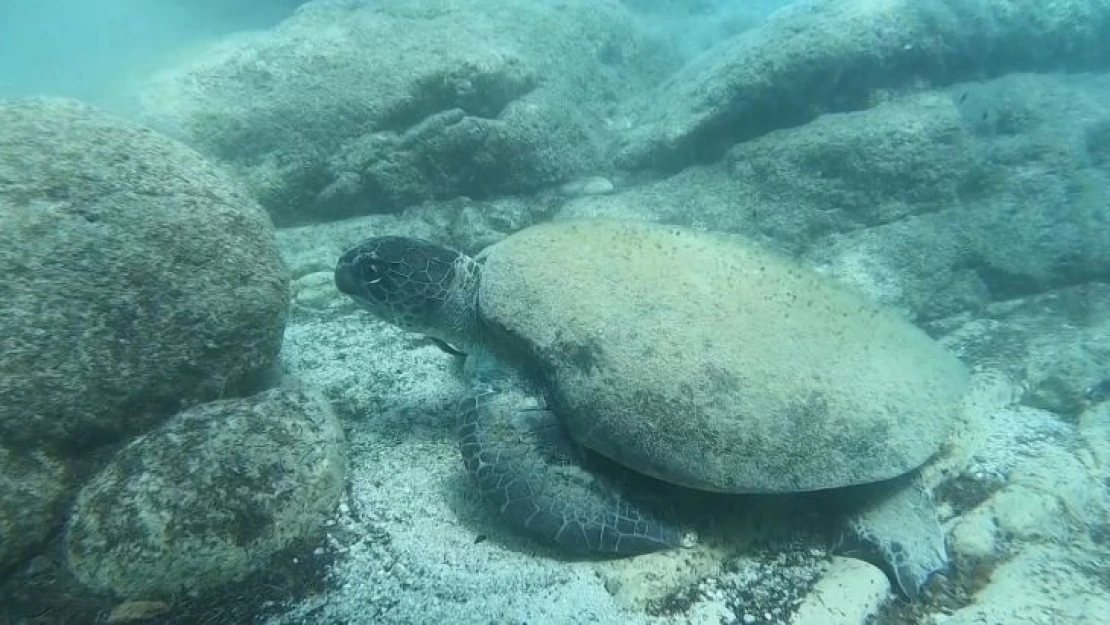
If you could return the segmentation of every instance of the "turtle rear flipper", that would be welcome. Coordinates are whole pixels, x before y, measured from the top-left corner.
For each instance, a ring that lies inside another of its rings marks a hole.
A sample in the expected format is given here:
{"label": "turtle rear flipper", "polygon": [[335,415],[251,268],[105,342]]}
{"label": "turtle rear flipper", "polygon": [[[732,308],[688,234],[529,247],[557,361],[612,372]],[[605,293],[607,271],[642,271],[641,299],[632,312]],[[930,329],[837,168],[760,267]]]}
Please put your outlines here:
{"label": "turtle rear flipper", "polygon": [[857,537],[877,551],[889,573],[908,598],[916,598],[931,575],[947,567],[948,563],[944,532],[936,518],[936,512],[931,492],[922,485],[917,477],[913,474],[887,483],[865,486],[875,496],[850,520],[850,527]]}
{"label": "turtle rear flipper", "polygon": [[609,486],[603,477],[587,471],[578,462],[582,452],[565,433],[552,412],[541,408],[529,408],[529,395],[522,390],[502,389],[483,384],[463,402],[459,412],[459,442],[466,469],[475,480],[484,499],[495,507],[504,520],[531,535],[554,543],[569,551],[633,555],[674,548],[684,544],[681,531],[659,519]]}

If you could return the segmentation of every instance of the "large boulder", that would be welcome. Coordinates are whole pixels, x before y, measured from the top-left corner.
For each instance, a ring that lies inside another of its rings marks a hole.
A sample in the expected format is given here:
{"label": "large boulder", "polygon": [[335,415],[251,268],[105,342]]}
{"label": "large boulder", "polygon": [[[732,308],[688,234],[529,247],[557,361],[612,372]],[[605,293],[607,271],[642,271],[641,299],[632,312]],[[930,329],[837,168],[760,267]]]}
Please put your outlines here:
{"label": "large boulder", "polygon": [[1001,371],[1021,382],[1021,403],[1032,407],[1053,412],[1062,419],[1074,422],[1083,410],[1098,402],[1105,401],[1110,390],[1110,309],[1110,283],[1092,282],[1032,297],[1010,300],[990,305],[974,319],[953,318],[937,328],[960,342],[961,356],[972,366]]}
{"label": "large boulder", "polygon": [[280,347],[288,299],[288,280],[268,217],[252,198],[194,151],[174,141],[65,99],[0,102],[0,315],[0,440],[16,446],[49,444],[82,449],[152,426],[184,404],[240,393],[271,368]]}
{"label": "large boulder", "polygon": [[799,3],[778,12],[761,27],[744,32],[697,58],[627,112],[634,121],[618,151],[618,162],[629,168],[651,167],[674,171],[693,162],[714,160],[734,144],[777,129],[801,124],[824,113],[868,108],[880,90],[938,85],[1018,71],[1110,68],[1110,3],[1106,0],[1065,0],[1046,4],[1021,0],[820,0]]}
{"label": "large boulder", "polygon": [[280,224],[397,210],[424,199],[529,191],[571,178],[600,164],[609,113],[622,98],[637,91],[671,67],[637,32],[632,18],[616,0],[539,3],[526,0],[389,0],[375,3],[313,2],[271,31],[222,41],[140,87],[137,106],[145,119],[235,169]]}
{"label": "large boulder", "polygon": [[559,218],[602,216],[645,219],[744,234],[807,260],[851,282],[874,298],[925,320],[983,308],[990,303],[1110,277],[1110,118],[1104,104],[1110,97],[1110,74],[1015,74],[995,80],[894,97],[866,110],[824,115],[800,127],[778,130],[737,145],[712,165],[691,167],[666,179],[609,195],[575,198],[556,211]]}
{"label": "large boulder", "polygon": [[[979,310],[991,302],[1005,301],[1079,284],[1110,279],[1110,161],[1103,156],[1110,150],[1110,117],[1104,104],[1110,96],[1110,74],[1037,75],[1017,74],[986,83],[960,86],[952,94],[956,108],[975,141],[940,145],[932,168],[922,164],[921,173],[950,171],[950,197],[936,196],[935,209],[831,236],[809,251],[813,259],[884,299],[913,310],[926,319]],[[900,194],[892,188],[885,192],[888,198],[925,206],[928,188],[914,184]],[[958,152],[960,143],[975,154]]]}
{"label": "large boulder", "polygon": [[341,426],[330,406],[318,394],[295,388],[277,388],[249,398],[210,402],[178,414],[157,429],[130,442],[80,492],[65,534],[65,553],[75,577],[92,589],[124,598],[167,597],[183,591],[207,589],[242,578],[265,565],[277,551],[316,536],[343,494],[346,457]]}

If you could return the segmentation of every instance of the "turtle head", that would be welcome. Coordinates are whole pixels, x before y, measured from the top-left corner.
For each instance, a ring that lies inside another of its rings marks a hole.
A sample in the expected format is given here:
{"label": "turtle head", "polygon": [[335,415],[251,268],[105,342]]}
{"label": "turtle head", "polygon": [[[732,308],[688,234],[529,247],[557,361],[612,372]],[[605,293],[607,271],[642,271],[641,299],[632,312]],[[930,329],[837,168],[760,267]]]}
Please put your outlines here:
{"label": "turtle head", "polygon": [[479,265],[471,258],[457,251],[422,240],[395,236],[384,236],[364,240],[344,252],[338,260],[334,275],[337,289],[380,318],[409,331],[420,332],[465,349],[473,343],[478,314],[476,306]]}

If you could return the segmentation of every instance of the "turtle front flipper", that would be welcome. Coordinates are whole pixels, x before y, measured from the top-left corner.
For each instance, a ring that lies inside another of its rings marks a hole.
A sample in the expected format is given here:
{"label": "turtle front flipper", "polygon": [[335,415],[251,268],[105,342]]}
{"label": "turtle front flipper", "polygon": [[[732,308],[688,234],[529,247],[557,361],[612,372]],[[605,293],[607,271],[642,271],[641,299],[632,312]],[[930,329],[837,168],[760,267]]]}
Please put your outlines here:
{"label": "turtle front flipper", "polygon": [[495,507],[507,522],[538,538],[552,542],[569,551],[633,555],[674,548],[682,544],[682,533],[617,492],[602,476],[589,472],[580,465],[581,450],[566,434],[553,413],[536,404],[535,396],[520,389],[481,384],[462,403],[459,412],[459,442],[466,469],[475,480],[484,499]]}

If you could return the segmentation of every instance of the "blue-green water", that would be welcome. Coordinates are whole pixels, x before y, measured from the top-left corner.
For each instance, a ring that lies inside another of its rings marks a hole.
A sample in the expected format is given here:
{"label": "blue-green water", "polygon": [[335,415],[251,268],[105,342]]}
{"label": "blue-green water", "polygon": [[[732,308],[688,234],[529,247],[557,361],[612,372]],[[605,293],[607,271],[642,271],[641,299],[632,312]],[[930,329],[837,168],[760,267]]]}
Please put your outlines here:
{"label": "blue-green water", "polygon": [[116,93],[130,76],[152,71],[181,50],[205,40],[243,30],[269,27],[288,15],[301,2],[288,0],[229,3],[211,1],[191,2],[174,0],[154,3],[140,0],[99,0],[93,3],[74,0],[12,0],[0,6],[0,91],[4,96],[65,95],[100,104],[116,104],[121,94]]}
{"label": "blue-green water", "polygon": [[237,2],[6,1],[0,14],[0,623],[451,623],[1104,624],[1110,617],[1110,1],[816,0],[795,2],[640,0],[282,0]]}

